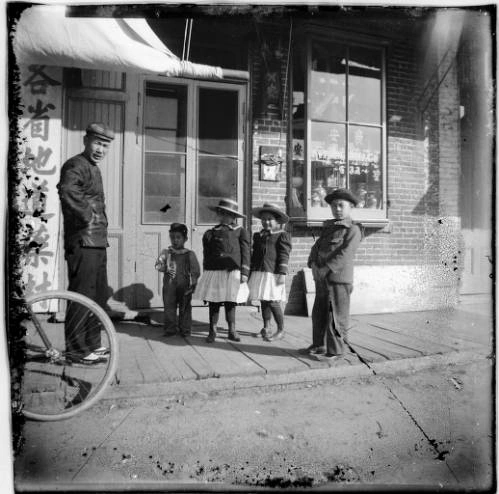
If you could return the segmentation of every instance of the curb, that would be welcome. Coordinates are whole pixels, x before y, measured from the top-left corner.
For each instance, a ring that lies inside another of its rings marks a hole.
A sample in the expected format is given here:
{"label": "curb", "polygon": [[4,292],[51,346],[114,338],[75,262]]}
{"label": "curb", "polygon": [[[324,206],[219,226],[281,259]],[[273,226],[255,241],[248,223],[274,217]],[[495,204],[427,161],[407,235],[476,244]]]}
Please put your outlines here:
{"label": "curb", "polygon": [[367,365],[359,362],[353,365],[344,365],[327,368],[244,377],[239,376],[203,379],[199,380],[149,383],[126,386],[111,386],[95,406],[109,406],[110,404],[127,403],[137,400],[141,402],[159,400],[177,401],[186,398],[207,398],[211,395],[242,393],[249,391],[296,387],[309,387],[322,383],[329,383],[352,379],[371,379],[403,373],[411,373],[434,367],[461,364],[492,358],[490,354],[470,351],[465,351],[373,363]]}

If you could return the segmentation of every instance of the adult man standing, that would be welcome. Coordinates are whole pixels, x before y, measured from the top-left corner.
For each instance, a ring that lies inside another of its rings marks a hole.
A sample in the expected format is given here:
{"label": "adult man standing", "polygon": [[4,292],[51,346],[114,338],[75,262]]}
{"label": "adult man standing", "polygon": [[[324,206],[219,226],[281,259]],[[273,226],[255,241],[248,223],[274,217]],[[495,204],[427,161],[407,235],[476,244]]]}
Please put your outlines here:
{"label": "adult man standing", "polygon": [[[102,179],[98,164],[103,160],[114,137],[114,132],[103,123],[91,123],[87,128],[83,139],[84,147],[83,152],[67,160],[62,167],[58,188],[64,221],[64,238],[65,258],[67,262],[69,283],[68,290],[82,294],[97,302],[103,309],[106,305],[108,288],[107,277],[107,218],[105,210],[105,200]],[[85,319],[82,308],[76,304],[70,304],[66,314],[65,330],[67,355],[72,360],[91,365],[101,362],[109,350],[101,346],[100,327],[93,322]],[[83,329],[75,328],[76,324],[81,324],[84,319]]]}

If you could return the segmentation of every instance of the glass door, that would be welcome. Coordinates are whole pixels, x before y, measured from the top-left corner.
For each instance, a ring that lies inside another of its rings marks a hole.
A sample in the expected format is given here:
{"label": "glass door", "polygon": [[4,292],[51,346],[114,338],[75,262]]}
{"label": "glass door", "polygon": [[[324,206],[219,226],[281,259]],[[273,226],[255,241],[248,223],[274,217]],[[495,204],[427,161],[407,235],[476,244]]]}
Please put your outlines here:
{"label": "glass door", "polygon": [[202,256],[202,236],[206,230],[216,224],[216,214],[208,207],[216,206],[221,198],[229,198],[238,201],[241,209],[243,205],[243,102],[242,87],[214,84],[209,86],[198,86],[197,91],[197,125],[196,160],[196,189],[193,196],[195,212],[192,219],[192,246],[201,262]]}
{"label": "glass door", "polygon": [[145,80],[142,122],[142,166],[126,179],[135,181],[135,190],[140,189],[140,205],[138,209],[136,238],[137,252],[135,294],[136,308],[162,307],[162,275],[154,269],[154,261],[161,252],[169,246],[169,227],[174,222],[184,223],[190,232],[186,247],[194,250],[202,265],[202,234],[216,223],[216,216],[208,207],[218,204],[221,197],[228,197],[238,201],[242,208],[243,190],[243,140],[245,87],[239,85],[189,80],[177,80],[168,82],[157,80]]}

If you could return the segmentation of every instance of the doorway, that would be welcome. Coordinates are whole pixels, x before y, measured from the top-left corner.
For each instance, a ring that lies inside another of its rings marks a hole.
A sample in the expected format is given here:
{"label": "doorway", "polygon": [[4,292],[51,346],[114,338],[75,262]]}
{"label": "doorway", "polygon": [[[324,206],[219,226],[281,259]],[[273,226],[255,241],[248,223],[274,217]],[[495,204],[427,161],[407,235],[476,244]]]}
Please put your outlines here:
{"label": "doorway", "polygon": [[223,196],[237,201],[243,207],[244,149],[244,112],[246,97],[246,85],[192,80],[169,80],[148,77],[142,81],[142,103],[139,107],[139,120],[142,129],[137,134],[142,154],[141,162],[131,166],[124,179],[129,182],[126,189],[132,191],[131,198],[135,198],[135,207],[129,210],[134,215],[136,228],[125,237],[125,252],[128,244],[134,252],[135,290],[135,309],[162,306],[162,275],[154,267],[156,258],[170,245],[169,236],[170,225],[175,222],[185,223],[190,233],[185,247],[195,251],[199,261],[202,266],[202,237],[205,231],[217,223],[215,215],[208,207],[216,205]]}

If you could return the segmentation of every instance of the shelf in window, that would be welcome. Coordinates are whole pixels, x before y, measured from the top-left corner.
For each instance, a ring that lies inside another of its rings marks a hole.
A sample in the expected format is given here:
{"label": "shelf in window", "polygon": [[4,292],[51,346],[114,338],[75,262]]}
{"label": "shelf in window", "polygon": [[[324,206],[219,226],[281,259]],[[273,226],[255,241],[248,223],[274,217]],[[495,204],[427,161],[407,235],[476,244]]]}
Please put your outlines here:
{"label": "shelf in window", "polygon": [[[355,219],[354,221],[361,224],[365,228],[379,229],[383,229],[384,231],[389,232],[390,223],[390,219]],[[333,218],[321,219],[290,218],[290,223],[296,226],[309,227],[321,227],[325,221]]]}

